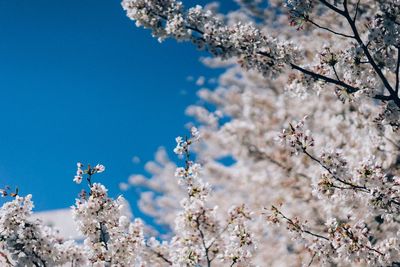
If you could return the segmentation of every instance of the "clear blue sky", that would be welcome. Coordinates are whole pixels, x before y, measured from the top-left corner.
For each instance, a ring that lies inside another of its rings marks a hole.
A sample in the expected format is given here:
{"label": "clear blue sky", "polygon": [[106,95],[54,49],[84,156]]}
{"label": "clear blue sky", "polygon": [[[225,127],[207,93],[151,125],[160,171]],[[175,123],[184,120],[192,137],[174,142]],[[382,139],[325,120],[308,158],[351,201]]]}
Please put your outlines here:
{"label": "clear blue sky", "polygon": [[[198,61],[200,54],[189,44],[177,43],[171,40],[161,44],[151,37],[149,31],[137,28],[124,14],[119,1],[96,0],[62,0],[58,1],[42,0],[0,0],[0,188],[5,185],[18,186],[22,195],[32,192],[37,210],[61,208],[72,205],[81,187],[72,183],[77,161],[94,164],[103,163],[107,169],[105,173],[98,176],[98,180],[108,186],[112,195],[119,195],[118,183],[126,180],[130,174],[142,172],[142,166],[133,164],[132,157],[139,156],[143,162],[152,159],[157,147],[162,145],[172,150],[175,138],[184,131],[184,124],[192,119],[184,116],[185,107],[196,102],[196,86],[185,79],[189,76],[214,75]],[[204,3],[206,1],[184,1],[188,6],[196,2]],[[126,193],[128,198],[134,200],[132,191]],[[181,94],[182,90],[188,91],[186,95]]]}

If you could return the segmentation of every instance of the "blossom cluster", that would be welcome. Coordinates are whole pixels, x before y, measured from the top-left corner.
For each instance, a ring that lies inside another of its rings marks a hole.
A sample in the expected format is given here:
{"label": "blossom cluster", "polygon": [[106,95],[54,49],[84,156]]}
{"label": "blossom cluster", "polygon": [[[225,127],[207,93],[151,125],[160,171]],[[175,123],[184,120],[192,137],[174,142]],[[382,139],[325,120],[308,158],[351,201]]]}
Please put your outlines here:
{"label": "blossom cluster", "polygon": [[140,250],[144,246],[143,229],[141,222],[137,220],[133,223],[122,214],[123,204],[122,196],[114,200],[108,197],[106,188],[102,184],[94,183],[90,189],[90,196],[86,199],[77,199],[73,212],[74,219],[77,221],[78,228],[82,234],[86,237],[84,241],[86,252],[89,262],[95,266],[104,266],[108,264],[112,266],[135,266]]}
{"label": "blossom cluster", "polygon": [[75,183],[80,184],[82,181],[84,175],[88,175],[89,176],[88,179],[90,180],[91,175],[98,173],[101,173],[105,171],[105,166],[100,164],[98,164],[93,168],[89,167],[91,166],[89,165],[86,170],[82,170],[83,166],[83,164],[79,162],[77,164],[77,170],[73,180]]}
{"label": "blossom cluster", "polygon": [[285,129],[284,128],[279,136],[280,141],[283,143],[288,145],[293,151],[293,153],[297,154],[301,152],[305,151],[314,145],[314,140],[312,136],[311,135],[310,130],[304,130],[304,125],[306,118],[306,117],[300,121],[294,125],[293,125],[289,123],[289,128]]}
{"label": "blossom cluster", "polygon": [[292,44],[288,42],[281,42],[267,35],[254,25],[250,23],[239,23],[232,25],[227,25],[209,10],[205,9],[198,5],[187,10],[185,10],[181,2],[173,0],[164,1],[144,0],[123,0],[122,5],[129,18],[136,21],[136,25],[151,29],[153,36],[158,38],[161,41],[168,37],[173,37],[180,41],[190,41],[200,49],[205,49],[214,55],[225,59],[233,57],[237,57],[241,65],[248,69],[256,69],[267,76],[275,76],[280,73],[285,64],[298,57],[298,53]]}
{"label": "blossom cluster", "polygon": [[[204,104],[191,105],[186,112],[201,124],[203,145],[192,148],[202,162],[200,174],[199,167],[189,159],[187,167],[173,168],[174,164],[166,156],[151,163],[154,168],[147,182],[132,181],[131,185],[144,185],[158,194],[142,194],[142,200],[146,203],[145,210],[167,225],[175,225],[175,218],[169,214],[182,208],[179,199],[187,199],[188,185],[184,181],[204,181],[212,190],[197,185],[195,191],[203,192],[201,200],[208,207],[219,207],[213,212],[216,222],[229,221],[229,214],[217,211],[228,211],[231,205],[248,207],[252,215],[245,226],[252,231],[251,245],[257,244],[257,249],[251,249],[251,262],[261,266],[322,265],[355,266],[390,266],[398,263],[400,254],[398,225],[399,191],[398,135],[399,115],[399,67],[400,63],[398,37],[398,1],[280,1],[270,0],[267,8],[258,1],[238,1],[240,8],[225,15],[218,13],[218,9],[198,6],[186,9],[180,4],[178,12],[184,23],[176,27],[187,29],[183,39],[166,32],[163,37],[172,37],[182,41],[191,41],[198,47],[211,52],[212,57],[202,60],[207,66],[227,69],[218,77],[216,88],[202,88],[198,94]],[[146,22],[148,17],[130,13],[135,9],[143,11],[152,8],[167,13],[167,4],[160,1],[141,1],[127,0],[122,3],[130,19]],[[160,23],[149,28],[154,31],[165,28],[172,19],[165,15],[159,17]],[[166,177],[175,173],[182,181],[181,186],[168,184]],[[191,254],[201,266],[205,256],[201,248]],[[178,139],[177,151],[184,155],[187,147],[186,139]],[[284,224],[287,228],[268,225],[265,220]],[[277,207],[263,217],[264,207]]]}
{"label": "blossom cluster", "polygon": [[286,0],[286,5],[290,13],[290,15],[291,19],[290,24],[297,27],[297,29],[301,29],[302,26],[304,21],[307,21],[310,12],[312,8],[312,1],[308,0],[304,1],[305,0],[288,0],[287,2]]}
{"label": "blossom cluster", "polygon": [[175,266],[192,266],[205,265],[210,266],[215,260],[226,261],[232,265],[236,264],[245,266],[250,264],[254,243],[252,235],[246,224],[248,220],[251,220],[250,216],[244,205],[239,207],[233,206],[229,212],[229,217],[223,226],[221,221],[218,220],[218,206],[210,207],[208,200],[212,191],[209,184],[203,182],[200,175],[201,165],[190,160],[190,147],[194,141],[199,141],[199,132],[196,127],[191,127],[191,137],[182,143],[182,138],[177,137],[177,147],[174,151],[180,156],[184,150],[185,156],[185,166],[176,168],[175,176],[180,179],[179,184],[183,186],[188,196],[183,198],[180,203],[183,210],[177,214],[175,222],[175,231],[177,234],[172,238],[171,245],[173,249],[172,260]]}
{"label": "blossom cluster", "polygon": [[64,240],[58,236],[57,232],[53,229],[44,225],[40,221],[32,220],[31,215],[33,206],[31,194],[23,197],[17,195],[13,200],[4,204],[0,210],[0,241],[5,251],[2,255],[4,258],[4,263],[13,267],[15,263],[18,266],[51,266],[67,264],[71,264],[75,266],[84,266],[87,261],[79,246],[73,241]]}

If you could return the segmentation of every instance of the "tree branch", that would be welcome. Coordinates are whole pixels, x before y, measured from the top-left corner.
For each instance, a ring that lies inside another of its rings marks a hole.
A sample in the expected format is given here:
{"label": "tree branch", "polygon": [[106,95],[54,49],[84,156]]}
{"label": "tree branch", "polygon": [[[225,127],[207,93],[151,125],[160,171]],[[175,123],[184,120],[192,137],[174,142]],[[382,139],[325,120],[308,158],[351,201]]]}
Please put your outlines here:
{"label": "tree branch", "polygon": [[396,91],[394,90],[381,70],[374,60],[367,47],[362,40],[356,27],[355,22],[350,16],[347,4],[347,0],[344,0],[343,3],[344,10],[339,9],[325,0],[319,0],[320,2],[333,11],[345,17],[352,30],[355,39],[362,49],[370,64],[381,80],[383,84],[390,94],[391,100],[393,100],[398,107],[400,107],[400,99]]}
{"label": "tree branch", "polygon": [[311,159],[316,162],[327,171],[331,174],[334,179],[346,185],[347,185],[356,190],[367,192],[370,192],[370,190],[364,186],[356,185],[350,182],[348,182],[336,176],[331,169],[321,162],[322,161],[318,159],[312,155],[305,149],[303,149],[303,153],[306,155]]}
{"label": "tree branch", "polygon": [[360,1],[361,0],[358,0],[356,4],[354,17],[353,18],[354,23],[355,22],[357,18],[358,12]]}
{"label": "tree branch", "polygon": [[160,258],[171,266],[172,264],[173,263],[164,256],[164,255],[157,251],[156,251],[153,249],[146,243],[145,246],[153,253],[158,257]]}
{"label": "tree branch", "polygon": [[332,33],[343,37],[350,38],[354,39],[354,36],[348,35],[343,33],[337,32],[331,29],[320,25],[308,18],[305,18],[305,20],[309,22],[315,26],[319,28],[327,31]]}
{"label": "tree branch", "polygon": [[336,70],[335,66],[333,65],[332,67],[335,75],[338,81],[340,81],[340,79]]}
{"label": "tree branch", "polygon": [[310,267],[312,264],[316,255],[316,253],[314,253],[308,265],[306,266]]}
{"label": "tree branch", "polygon": [[350,93],[354,93],[358,91],[359,89],[343,82],[341,81],[336,80],[326,76],[319,74],[303,68],[299,66],[292,63],[290,63],[290,65],[292,68],[297,70],[312,77],[317,80],[321,80],[325,81],[329,83],[335,84],[342,87],[346,88],[346,91]]}
{"label": "tree branch", "polygon": [[392,99],[396,104],[399,108],[400,106],[400,100],[397,93],[391,86],[387,79],[384,75],[379,67],[374,60],[367,47],[361,39],[356,26],[355,23],[350,16],[347,5],[347,0],[344,0],[343,5],[344,7],[344,11],[343,15],[347,20],[353,32],[354,36],[356,40],[363,50],[364,53],[373,68],[380,78],[382,82],[391,95]]}
{"label": "tree branch", "polygon": [[286,216],[278,209],[274,206],[271,207],[283,217],[288,223],[294,227],[299,231],[318,238],[323,239],[327,241],[329,241],[329,238],[326,237],[312,232],[308,230],[304,230],[299,224],[294,222],[293,220]]}
{"label": "tree branch", "polygon": [[200,235],[203,247],[204,247],[207,263],[207,267],[211,267],[211,261],[209,255],[209,250],[210,246],[206,246],[205,240],[205,236],[203,232],[200,227],[199,217],[197,217],[196,220],[196,225]]}
{"label": "tree branch", "polygon": [[323,0],[318,0],[330,9],[341,15],[344,15],[345,11],[341,10],[328,2],[329,1]]}

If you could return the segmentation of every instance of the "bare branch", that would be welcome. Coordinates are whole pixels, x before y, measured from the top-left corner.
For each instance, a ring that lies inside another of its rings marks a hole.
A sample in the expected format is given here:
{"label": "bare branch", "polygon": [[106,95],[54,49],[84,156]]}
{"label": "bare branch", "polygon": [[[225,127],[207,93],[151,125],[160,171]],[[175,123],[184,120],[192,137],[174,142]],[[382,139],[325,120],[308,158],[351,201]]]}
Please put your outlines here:
{"label": "bare branch", "polygon": [[306,266],[310,267],[312,264],[316,255],[316,253],[314,253],[308,265]]}
{"label": "bare branch", "polygon": [[329,3],[328,1],[324,0],[319,0],[320,2],[330,9],[339,14],[344,15],[344,11]]}
{"label": "bare branch", "polygon": [[357,18],[358,12],[360,1],[361,0],[358,0],[356,4],[354,17],[353,18],[354,23],[355,22]]}
{"label": "bare branch", "polygon": [[348,35],[343,33],[337,32],[331,29],[320,25],[312,20],[308,18],[304,19],[309,22],[315,26],[319,28],[327,31],[332,33],[343,37],[350,38],[354,39],[354,36]]}
{"label": "bare branch", "polygon": [[333,65],[332,67],[335,75],[338,81],[340,81],[340,79],[336,70],[335,66]]}

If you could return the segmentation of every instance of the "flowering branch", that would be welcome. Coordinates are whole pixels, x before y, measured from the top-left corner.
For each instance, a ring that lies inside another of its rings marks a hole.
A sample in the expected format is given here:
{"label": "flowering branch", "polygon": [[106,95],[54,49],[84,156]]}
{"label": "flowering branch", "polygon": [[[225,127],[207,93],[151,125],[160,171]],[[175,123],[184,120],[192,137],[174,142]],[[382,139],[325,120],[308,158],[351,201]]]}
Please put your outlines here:
{"label": "flowering branch", "polygon": [[[329,174],[331,174],[334,179],[346,185],[350,186],[350,188],[357,190],[363,191],[365,192],[369,192],[369,190],[364,186],[356,185],[350,182],[344,180],[337,176],[329,167],[322,163],[323,162],[319,159],[318,159],[312,155],[304,148],[303,151],[304,154],[317,163],[323,168],[329,172]],[[347,189],[346,187],[345,189]]]}
{"label": "flowering branch", "polygon": [[[392,87],[383,73],[379,67],[376,63],[369,51],[368,47],[365,45],[360,36],[354,20],[350,16],[347,3],[347,0],[344,0],[343,3],[344,10],[341,10],[324,0],[320,0],[320,2],[330,9],[346,18],[351,29],[354,35],[354,38],[358,43],[362,49],[370,64],[374,70],[380,78],[382,82],[390,94],[390,100],[394,101],[399,108],[400,106],[400,99],[396,91]],[[358,3],[357,6],[358,8]]]}
{"label": "flowering branch", "polygon": [[278,223],[278,218],[275,216],[279,215],[288,223],[290,231],[291,230],[297,232],[305,233],[305,234],[321,239],[328,241],[330,239],[326,237],[315,233],[305,229],[299,222],[298,219],[293,220],[286,216],[278,209],[274,206],[273,207],[272,205],[271,210],[274,214],[267,217],[268,221],[270,221],[274,223]]}
{"label": "flowering branch", "polygon": [[[279,223],[279,216],[286,221],[288,225],[288,229],[292,232],[299,233],[303,233],[321,240],[328,242],[333,249],[337,249],[343,246],[348,246],[348,250],[352,252],[356,252],[365,249],[384,257],[383,253],[367,244],[361,244],[362,236],[356,236],[351,226],[345,223],[338,223],[335,219],[327,223],[329,227],[328,231],[329,237],[324,236],[310,231],[306,229],[300,222],[298,218],[292,219],[283,214],[279,209],[274,206],[271,207],[272,214],[267,217],[267,220],[275,224]],[[364,226],[358,225],[353,228],[356,230],[361,227],[366,227]],[[361,233],[365,235],[365,229],[367,228],[362,228],[364,232]]]}
{"label": "flowering branch", "polygon": [[306,16],[305,21],[309,22],[313,25],[321,29],[325,30],[334,34],[337,35],[348,38],[350,38],[354,39],[355,37],[351,35],[348,35],[343,33],[337,32],[331,29],[320,25],[312,20],[308,17],[307,18]]}

